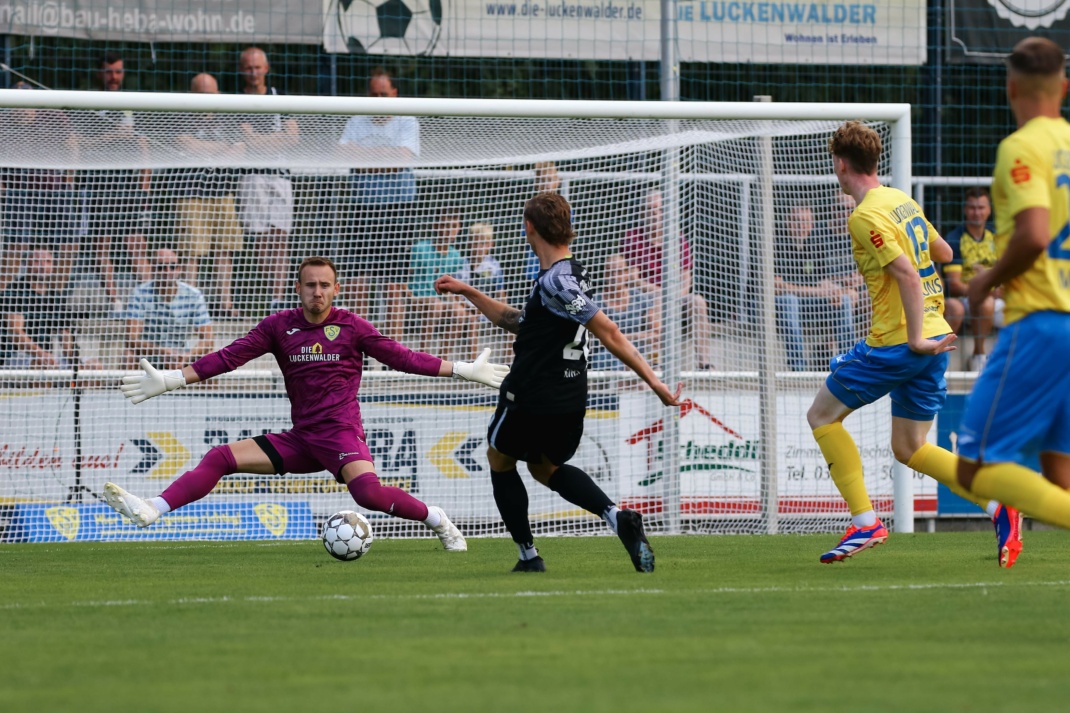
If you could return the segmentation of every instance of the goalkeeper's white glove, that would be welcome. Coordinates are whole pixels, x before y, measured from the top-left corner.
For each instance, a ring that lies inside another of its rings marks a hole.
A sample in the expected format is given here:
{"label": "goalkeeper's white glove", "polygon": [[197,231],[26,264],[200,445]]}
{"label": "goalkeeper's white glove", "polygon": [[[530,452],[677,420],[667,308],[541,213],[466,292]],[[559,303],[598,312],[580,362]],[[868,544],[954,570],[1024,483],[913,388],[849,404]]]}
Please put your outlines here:
{"label": "goalkeeper's white glove", "polygon": [[453,377],[473,382],[478,382],[498,390],[509,371],[509,366],[488,363],[490,348],[485,348],[474,362],[453,362]]}
{"label": "goalkeeper's white glove", "polygon": [[147,359],[141,358],[140,366],[144,373],[140,375],[123,376],[121,389],[125,397],[136,404],[169,391],[180,389],[187,384],[181,370],[166,371],[162,372],[158,370],[149,363]]}

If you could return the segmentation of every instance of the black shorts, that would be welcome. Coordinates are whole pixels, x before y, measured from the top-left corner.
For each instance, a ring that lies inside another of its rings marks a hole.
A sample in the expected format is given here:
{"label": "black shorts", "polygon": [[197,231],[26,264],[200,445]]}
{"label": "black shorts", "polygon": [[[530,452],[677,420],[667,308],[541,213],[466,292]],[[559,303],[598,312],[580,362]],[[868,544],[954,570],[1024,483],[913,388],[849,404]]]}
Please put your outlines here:
{"label": "black shorts", "polygon": [[515,407],[507,407],[504,401],[500,401],[488,428],[487,442],[500,453],[524,462],[541,462],[543,454],[553,465],[561,466],[571,459],[578,449],[583,433],[585,410],[570,413],[542,414],[527,413]]}

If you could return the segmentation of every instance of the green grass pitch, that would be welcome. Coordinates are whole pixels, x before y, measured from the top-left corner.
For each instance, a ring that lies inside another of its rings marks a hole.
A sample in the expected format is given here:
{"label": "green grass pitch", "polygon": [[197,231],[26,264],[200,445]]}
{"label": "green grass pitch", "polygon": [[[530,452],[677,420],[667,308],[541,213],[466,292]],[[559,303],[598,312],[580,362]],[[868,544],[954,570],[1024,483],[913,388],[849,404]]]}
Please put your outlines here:
{"label": "green grass pitch", "polygon": [[544,538],[538,543],[550,569],[546,574],[511,574],[516,549],[505,540],[471,540],[469,553],[443,553],[435,541],[378,540],[367,557],[351,564],[330,560],[318,542],[0,545],[0,711],[414,711],[424,712],[609,711],[1037,711],[1065,709],[1070,647],[1070,535],[1027,531],[1025,550],[1013,570],[998,569],[991,533],[893,535],[887,544],[840,565],[819,565],[818,554],[835,542],[835,535],[760,537],[656,537],[657,572],[638,575],[614,538]]}

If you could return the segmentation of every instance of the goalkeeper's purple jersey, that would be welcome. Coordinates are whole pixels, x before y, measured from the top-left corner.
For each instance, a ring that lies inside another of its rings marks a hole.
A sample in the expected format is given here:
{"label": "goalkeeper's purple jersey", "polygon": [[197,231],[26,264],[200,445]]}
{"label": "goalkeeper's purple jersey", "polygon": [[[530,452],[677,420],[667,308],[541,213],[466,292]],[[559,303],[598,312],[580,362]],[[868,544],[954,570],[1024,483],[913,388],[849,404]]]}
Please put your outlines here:
{"label": "goalkeeper's purple jersey", "polygon": [[247,334],[220,350],[200,358],[191,365],[202,380],[233,370],[253,359],[267,353],[273,354],[281,369],[291,406],[291,417],[295,429],[326,422],[360,424],[360,412],[357,398],[365,354],[398,371],[436,377],[441,367],[441,358],[411,350],[381,334],[366,320],[344,309],[332,308],[329,317],[321,324],[312,324],[305,319],[301,307],[269,315]]}

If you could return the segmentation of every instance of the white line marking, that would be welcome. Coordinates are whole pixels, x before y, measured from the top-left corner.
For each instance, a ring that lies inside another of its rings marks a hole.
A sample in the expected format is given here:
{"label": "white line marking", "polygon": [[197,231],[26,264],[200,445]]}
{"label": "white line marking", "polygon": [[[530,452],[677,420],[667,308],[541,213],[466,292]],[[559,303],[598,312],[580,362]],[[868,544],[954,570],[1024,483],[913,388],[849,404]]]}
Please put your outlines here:
{"label": "white line marking", "polygon": [[0,604],[0,610],[83,607],[152,606],[201,605],[227,603],[270,603],[379,600],[410,601],[419,600],[470,600],[548,597],[583,597],[643,595],[657,596],[760,594],[839,593],[896,591],[916,591],[954,589],[971,589],[1043,587],[1070,587],[1070,580],[1015,582],[936,583],[842,586],[838,587],[726,587],[707,589],[687,589],[677,590],[655,589],[560,590],[504,592],[456,592],[394,595],[382,594],[353,595],[337,594],[302,597],[281,597],[259,596],[233,597],[229,596],[184,598],[165,600],[116,600],[56,602],[33,602]]}

